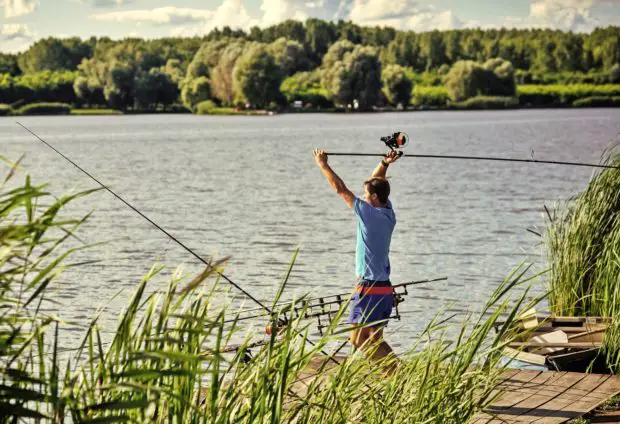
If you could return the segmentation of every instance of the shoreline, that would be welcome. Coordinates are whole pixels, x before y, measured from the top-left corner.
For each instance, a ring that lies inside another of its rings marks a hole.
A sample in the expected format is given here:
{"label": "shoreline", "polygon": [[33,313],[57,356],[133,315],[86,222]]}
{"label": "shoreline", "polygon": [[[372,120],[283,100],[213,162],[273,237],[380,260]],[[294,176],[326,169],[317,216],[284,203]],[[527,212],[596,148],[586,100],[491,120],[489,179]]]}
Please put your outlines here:
{"label": "shoreline", "polygon": [[0,118],[11,118],[27,116],[121,116],[144,115],[184,115],[207,116],[246,116],[269,117],[283,115],[306,114],[365,114],[398,113],[441,112],[497,111],[532,110],[555,110],[578,109],[609,109],[620,108],[620,106],[592,106],[534,105],[527,106],[495,107],[423,107],[409,108],[405,110],[400,110],[396,108],[368,110],[363,111],[339,109],[313,109],[297,110],[293,109],[277,111],[257,110],[237,111],[233,112],[216,110],[215,113],[205,114],[195,114],[189,111],[169,110],[123,111],[111,109],[73,109],[68,113],[50,113],[14,114],[0,115]]}

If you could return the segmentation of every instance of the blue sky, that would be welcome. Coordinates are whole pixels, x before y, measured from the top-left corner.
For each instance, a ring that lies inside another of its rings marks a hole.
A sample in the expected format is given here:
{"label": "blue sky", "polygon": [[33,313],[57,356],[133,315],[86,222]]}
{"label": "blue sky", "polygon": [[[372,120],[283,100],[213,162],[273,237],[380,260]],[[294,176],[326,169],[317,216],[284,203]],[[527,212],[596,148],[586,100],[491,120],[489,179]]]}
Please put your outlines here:
{"label": "blue sky", "polygon": [[246,29],[253,25],[266,26],[291,18],[302,20],[308,17],[351,20],[362,25],[387,25],[406,30],[423,31],[433,29],[445,29],[475,27],[539,27],[588,32],[597,26],[620,25],[620,0],[357,0],[0,0],[0,52],[13,52],[22,50],[39,38],[50,36],[109,36],[113,38],[136,36],[151,38],[175,35],[199,35],[207,33],[213,28],[228,25],[234,28]]}

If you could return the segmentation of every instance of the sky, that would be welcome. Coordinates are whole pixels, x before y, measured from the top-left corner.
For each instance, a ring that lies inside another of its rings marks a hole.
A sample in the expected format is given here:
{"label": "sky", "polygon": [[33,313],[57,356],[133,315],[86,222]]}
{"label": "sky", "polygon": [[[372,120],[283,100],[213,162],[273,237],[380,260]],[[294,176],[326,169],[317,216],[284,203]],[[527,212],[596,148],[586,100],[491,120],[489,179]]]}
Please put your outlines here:
{"label": "sky", "polygon": [[349,20],[361,25],[385,25],[404,30],[425,31],[476,27],[487,28],[549,28],[588,33],[597,26],[620,25],[620,0],[359,0],[0,0],[0,53],[22,51],[38,39],[50,36],[62,37],[77,36],[84,38],[92,36],[108,36],[115,39],[131,36],[150,38],[202,35],[214,28],[226,26],[245,29],[255,25],[264,27],[289,19],[304,20],[310,16],[328,20]]}

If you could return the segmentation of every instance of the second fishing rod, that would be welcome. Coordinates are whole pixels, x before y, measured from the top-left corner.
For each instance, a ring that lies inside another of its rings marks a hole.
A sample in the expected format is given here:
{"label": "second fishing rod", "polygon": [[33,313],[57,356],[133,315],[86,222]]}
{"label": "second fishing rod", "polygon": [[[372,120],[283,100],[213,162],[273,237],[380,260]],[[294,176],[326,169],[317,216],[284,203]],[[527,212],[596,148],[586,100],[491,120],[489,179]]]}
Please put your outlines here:
{"label": "second fishing rod", "polygon": [[[620,169],[620,166],[567,161],[528,159],[482,156],[452,155],[418,154],[409,154],[405,155],[402,149],[410,144],[410,138],[408,134],[399,131],[387,136],[379,138],[385,145],[392,150],[398,152],[399,156],[409,158],[443,159],[456,160],[485,161],[508,162],[544,164],[557,165],[586,167],[612,169]],[[339,152],[327,152],[328,156],[376,157],[385,157],[385,155],[377,153]]]}

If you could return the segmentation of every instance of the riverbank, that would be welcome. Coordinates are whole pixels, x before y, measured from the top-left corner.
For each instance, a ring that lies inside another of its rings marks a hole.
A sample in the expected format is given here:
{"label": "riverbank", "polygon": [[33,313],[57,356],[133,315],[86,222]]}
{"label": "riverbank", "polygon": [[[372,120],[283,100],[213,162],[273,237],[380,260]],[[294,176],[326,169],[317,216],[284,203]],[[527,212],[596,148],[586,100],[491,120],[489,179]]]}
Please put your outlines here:
{"label": "riverbank", "polygon": [[[492,110],[546,108],[583,108],[620,107],[620,84],[576,84],[570,85],[553,84],[549,85],[518,85],[516,96],[476,96],[460,102],[451,101],[447,89],[443,86],[416,86],[412,91],[411,104],[406,107],[386,104],[378,105],[363,112],[396,112],[434,110]],[[16,102],[14,106],[7,104],[0,104],[0,116],[49,115],[115,115],[124,114],[191,113],[193,112],[179,103],[166,108],[160,107],[148,109],[131,109],[123,111],[104,107],[80,108],[73,104],[58,102],[31,103],[26,105]],[[338,113],[361,112],[352,107],[318,107],[313,103],[293,102],[287,106],[276,106],[266,109],[235,108],[218,106],[211,101],[206,101],[203,108],[200,103],[195,109],[196,114],[211,115],[268,116],[285,113]],[[331,103],[325,97],[324,102]],[[305,97],[300,93],[300,98]]]}

